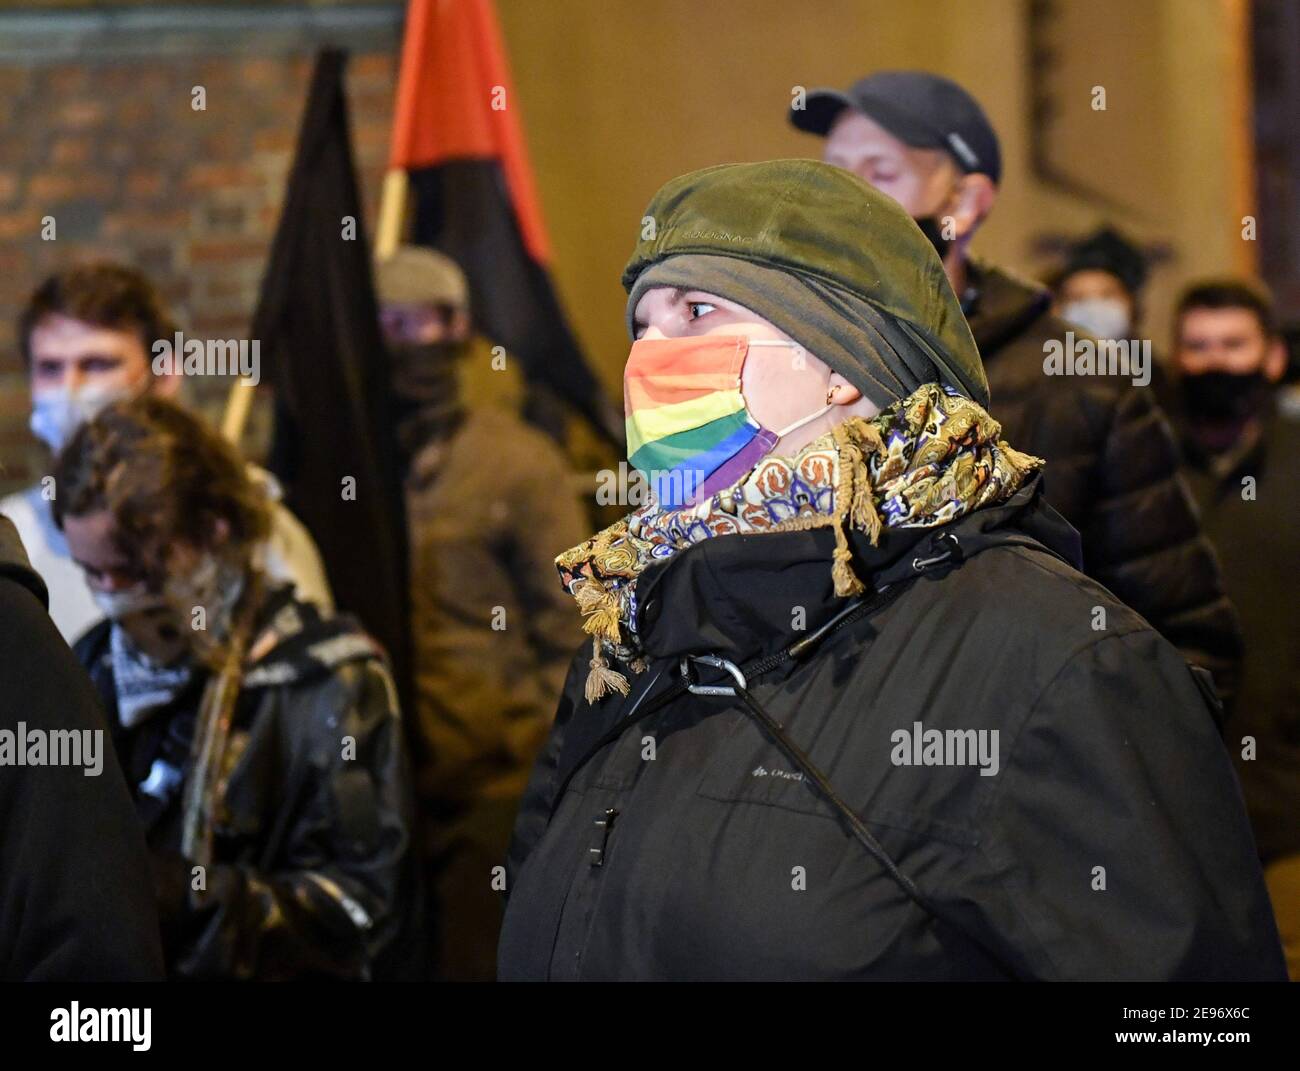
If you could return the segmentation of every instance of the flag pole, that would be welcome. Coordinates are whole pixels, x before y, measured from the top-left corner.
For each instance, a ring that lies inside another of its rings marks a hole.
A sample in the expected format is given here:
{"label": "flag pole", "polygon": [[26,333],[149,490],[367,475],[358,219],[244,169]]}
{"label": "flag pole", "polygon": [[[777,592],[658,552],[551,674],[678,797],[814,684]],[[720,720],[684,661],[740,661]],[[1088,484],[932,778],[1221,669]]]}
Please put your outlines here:
{"label": "flag pole", "polygon": [[375,259],[385,258],[396,251],[401,242],[406,206],[407,184],[407,171],[402,168],[393,168],[386,172],[382,187],[376,232]]}
{"label": "flag pole", "polygon": [[240,378],[232,385],[226,402],[221,425],[221,433],[229,443],[236,446],[240,443],[251,408],[254,391],[253,386]]}

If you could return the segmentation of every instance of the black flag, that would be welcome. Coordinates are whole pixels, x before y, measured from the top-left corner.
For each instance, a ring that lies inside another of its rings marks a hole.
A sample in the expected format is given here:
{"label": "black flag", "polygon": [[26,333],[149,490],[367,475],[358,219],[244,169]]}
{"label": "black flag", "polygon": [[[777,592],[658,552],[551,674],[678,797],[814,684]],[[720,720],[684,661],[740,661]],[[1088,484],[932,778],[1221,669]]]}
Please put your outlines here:
{"label": "black flag", "polygon": [[405,514],[392,427],[390,386],[371,273],[371,252],[363,227],[343,82],[346,54],[328,49],[318,56],[281,216],[253,324],[276,395],[276,423],[271,467],[286,488],[286,502],[317,540],[339,610],[353,614],[388,651],[402,698],[409,697]]}

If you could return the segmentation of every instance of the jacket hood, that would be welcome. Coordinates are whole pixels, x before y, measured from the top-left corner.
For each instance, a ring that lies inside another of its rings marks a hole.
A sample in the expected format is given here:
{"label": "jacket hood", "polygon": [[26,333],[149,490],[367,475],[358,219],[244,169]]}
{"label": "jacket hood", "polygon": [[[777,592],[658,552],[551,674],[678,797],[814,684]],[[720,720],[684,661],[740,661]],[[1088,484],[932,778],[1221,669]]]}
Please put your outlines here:
{"label": "jacket hood", "polygon": [[14,524],[6,517],[0,515],[0,575],[28,589],[40,602],[43,608],[48,609],[49,602],[46,584],[31,566],[23,545]]}
{"label": "jacket hood", "polygon": [[1051,293],[1044,288],[997,267],[973,260],[969,265],[970,281],[979,295],[975,305],[968,315],[968,322],[982,357],[987,360],[1010,339],[1020,334],[1033,321],[1048,311],[1051,303]]}
{"label": "jacket hood", "polygon": [[[831,566],[836,536],[828,527],[800,531],[727,536],[698,543],[643,573],[639,580],[636,629],[646,655],[653,659],[678,657],[689,654],[715,654],[739,663],[778,651],[820,627],[848,603],[834,593]],[[1036,474],[1003,504],[978,510],[944,526],[885,529],[875,547],[860,530],[850,533],[854,571],[878,592],[928,573],[939,579],[955,565],[994,546],[1019,545],[1043,547],[1077,569],[1081,559],[1079,534],[1042,497],[1042,474]]]}

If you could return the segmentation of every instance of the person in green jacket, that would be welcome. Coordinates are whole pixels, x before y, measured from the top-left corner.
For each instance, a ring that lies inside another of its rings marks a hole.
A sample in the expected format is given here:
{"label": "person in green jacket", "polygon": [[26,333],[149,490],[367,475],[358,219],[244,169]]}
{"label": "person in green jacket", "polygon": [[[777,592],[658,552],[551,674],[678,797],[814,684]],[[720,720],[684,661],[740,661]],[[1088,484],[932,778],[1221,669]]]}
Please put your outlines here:
{"label": "person in green jacket", "polygon": [[467,406],[459,381],[472,347],[473,327],[466,278],[452,259],[427,248],[405,247],[377,264],[376,285],[399,411],[396,430],[405,468],[405,499],[408,519],[416,727],[424,750],[416,769],[430,882],[435,977],[450,981],[491,980],[501,916],[500,871],[528,771],[550,725],[573,644],[580,635],[566,597],[543,577],[556,551],[580,538],[587,524],[569,464],[557,444],[505,407]]}

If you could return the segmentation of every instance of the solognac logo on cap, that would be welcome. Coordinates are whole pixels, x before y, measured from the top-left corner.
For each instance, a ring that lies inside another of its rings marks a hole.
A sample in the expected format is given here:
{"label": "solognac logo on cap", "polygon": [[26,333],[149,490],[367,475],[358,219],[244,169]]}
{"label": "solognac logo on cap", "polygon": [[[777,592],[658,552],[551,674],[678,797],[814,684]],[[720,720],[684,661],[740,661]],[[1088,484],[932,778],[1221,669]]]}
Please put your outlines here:
{"label": "solognac logo on cap", "polygon": [[751,236],[739,235],[717,230],[691,229],[681,229],[671,224],[661,229],[660,237],[665,238],[671,233],[676,240],[705,240],[739,244],[744,243],[751,243],[755,239]]}
{"label": "solognac logo on cap", "polygon": [[753,238],[749,236],[733,235],[728,233],[709,230],[691,230],[680,233],[682,238],[698,238],[737,243],[745,243],[752,242]]}

